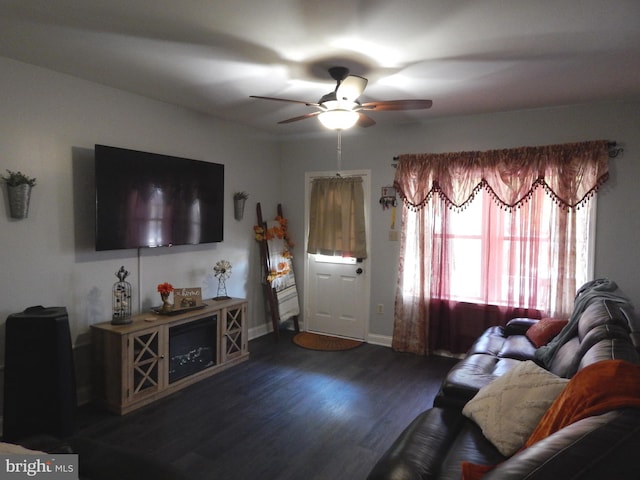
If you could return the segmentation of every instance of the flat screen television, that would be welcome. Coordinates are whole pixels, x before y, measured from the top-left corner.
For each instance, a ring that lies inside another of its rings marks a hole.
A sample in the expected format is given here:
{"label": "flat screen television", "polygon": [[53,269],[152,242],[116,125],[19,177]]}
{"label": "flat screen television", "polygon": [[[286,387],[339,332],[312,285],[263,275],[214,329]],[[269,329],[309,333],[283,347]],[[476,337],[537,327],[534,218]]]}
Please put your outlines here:
{"label": "flat screen television", "polygon": [[99,251],[136,248],[221,242],[223,238],[224,194],[224,165],[202,161],[95,144],[96,226],[95,248]]}

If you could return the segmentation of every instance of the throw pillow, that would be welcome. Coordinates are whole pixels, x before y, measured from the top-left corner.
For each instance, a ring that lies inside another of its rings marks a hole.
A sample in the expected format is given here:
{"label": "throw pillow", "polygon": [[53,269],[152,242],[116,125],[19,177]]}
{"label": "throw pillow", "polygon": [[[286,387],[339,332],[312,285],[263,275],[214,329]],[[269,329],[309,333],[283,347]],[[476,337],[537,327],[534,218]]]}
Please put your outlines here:
{"label": "throw pillow", "polygon": [[488,465],[474,464],[469,462],[463,461],[461,466],[462,476],[462,480],[478,480],[482,479],[485,475],[496,467],[495,465]]}
{"label": "throw pillow", "polygon": [[546,411],[564,388],[569,380],[557,376],[540,367],[530,360],[519,364],[481,389],[465,406],[462,413],[476,423],[481,428],[484,435],[504,456],[511,456],[522,448]]}
{"label": "throw pillow", "polygon": [[44,454],[44,452],[35,450],[28,449],[20,445],[9,443],[4,442],[0,442],[0,455],[11,455],[40,454]]}
{"label": "throw pillow", "polygon": [[567,325],[568,321],[564,320],[549,318],[544,318],[529,328],[526,332],[527,337],[536,348],[539,348],[547,343],[560,333],[561,330]]}

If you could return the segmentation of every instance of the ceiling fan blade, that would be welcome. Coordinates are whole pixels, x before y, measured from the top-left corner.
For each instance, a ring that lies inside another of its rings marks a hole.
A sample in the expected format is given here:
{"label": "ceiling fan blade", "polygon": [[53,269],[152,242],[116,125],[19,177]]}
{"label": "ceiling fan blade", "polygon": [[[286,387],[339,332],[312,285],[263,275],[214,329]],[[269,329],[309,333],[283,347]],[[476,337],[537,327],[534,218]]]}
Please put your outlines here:
{"label": "ceiling fan blade", "polygon": [[336,96],[338,100],[342,100],[355,101],[363,92],[367,85],[368,81],[366,78],[354,75],[349,75],[340,82],[336,89]]}
{"label": "ceiling fan blade", "polygon": [[291,123],[297,121],[303,120],[305,119],[314,117],[323,112],[319,111],[317,112],[309,113],[307,114],[295,117],[281,121],[278,122],[278,124],[282,124]]}
{"label": "ceiling fan blade", "polygon": [[251,95],[250,98],[254,98],[259,99],[276,101],[303,104],[309,106],[319,107],[319,104],[314,102],[309,102],[289,99],[285,99],[273,97],[259,96]]}
{"label": "ceiling fan blade", "polygon": [[367,115],[363,113],[359,112],[359,118],[356,124],[360,127],[369,127],[374,125],[377,123],[372,118]]}
{"label": "ceiling fan blade", "polygon": [[369,102],[362,104],[362,109],[367,110],[385,111],[404,110],[408,110],[427,109],[431,107],[433,102],[430,100],[425,100],[415,99],[413,100],[399,100],[385,101]]}

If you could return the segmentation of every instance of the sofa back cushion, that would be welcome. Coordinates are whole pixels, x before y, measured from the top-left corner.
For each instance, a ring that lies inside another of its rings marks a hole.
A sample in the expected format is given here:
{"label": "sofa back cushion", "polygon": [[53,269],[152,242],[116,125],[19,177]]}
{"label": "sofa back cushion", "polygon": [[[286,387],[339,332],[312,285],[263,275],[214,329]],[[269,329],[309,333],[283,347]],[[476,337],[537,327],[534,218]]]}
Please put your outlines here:
{"label": "sofa back cushion", "polygon": [[630,333],[630,338],[635,349],[640,353],[640,317],[636,314],[635,310],[631,304],[620,304],[606,300],[606,305],[609,311],[612,312],[612,315],[622,320]]}
{"label": "sofa back cushion", "polygon": [[559,348],[550,365],[549,370],[556,375],[564,378],[568,378],[567,374],[576,358],[576,356],[580,348],[579,337],[573,337]]}
{"label": "sofa back cushion", "polygon": [[621,328],[626,330],[628,335],[629,329],[628,323],[615,303],[609,301],[603,300],[594,302],[585,309],[578,322],[578,335],[581,342],[589,333],[594,328],[605,325],[616,325]]}
{"label": "sofa back cushion", "polygon": [[[633,324],[629,317],[618,303],[608,300],[599,300],[591,303],[584,311],[578,321],[578,335],[570,340],[559,348],[550,365],[549,370],[560,377],[571,378],[579,369],[596,361],[616,359],[625,359],[637,364],[640,358],[637,351],[633,354],[634,347],[630,333],[630,329]],[[591,352],[587,359],[583,357],[589,352]]]}
{"label": "sofa back cushion", "polygon": [[[565,378],[571,378],[580,369],[597,361],[606,360],[627,360],[633,363],[638,363],[638,355],[631,342],[626,328],[617,323],[604,323],[594,327],[582,338],[573,338],[571,345],[565,344],[559,351],[552,365],[552,371],[556,374]],[[588,352],[593,353],[585,358]]]}
{"label": "sofa back cushion", "polygon": [[589,365],[605,360],[625,360],[634,363],[640,363],[640,356],[632,344],[627,337],[620,337],[616,338],[610,338],[601,340],[596,343],[581,356],[577,371]]}
{"label": "sofa back cushion", "polygon": [[640,459],[637,454],[640,449],[640,409],[619,409],[597,416],[586,418],[566,427],[514,456],[499,465],[487,475],[482,480],[512,479],[545,480],[553,479],[578,478],[582,480],[619,479],[640,478]]}

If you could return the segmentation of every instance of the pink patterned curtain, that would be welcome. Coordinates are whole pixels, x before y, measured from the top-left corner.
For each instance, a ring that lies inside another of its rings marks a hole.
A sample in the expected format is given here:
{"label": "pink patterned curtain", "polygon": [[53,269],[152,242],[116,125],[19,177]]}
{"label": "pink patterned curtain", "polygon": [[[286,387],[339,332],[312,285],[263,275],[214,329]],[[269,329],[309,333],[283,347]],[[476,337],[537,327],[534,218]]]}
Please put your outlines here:
{"label": "pink patterned curtain", "polygon": [[[400,265],[396,298],[393,346],[395,350],[426,354],[441,348],[462,354],[487,326],[503,324],[515,317],[563,316],[570,314],[578,281],[576,256],[588,232],[581,231],[588,225],[588,209],[583,208],[608,176],[608,141],[583,142],[585,143],[474,152],[404,155],[399,157],[395,185],[403,201]],[[472,270],[481,272],[482,278],[465,281],[465,275]],[[460,220],[459,212],[467,216]]]}

